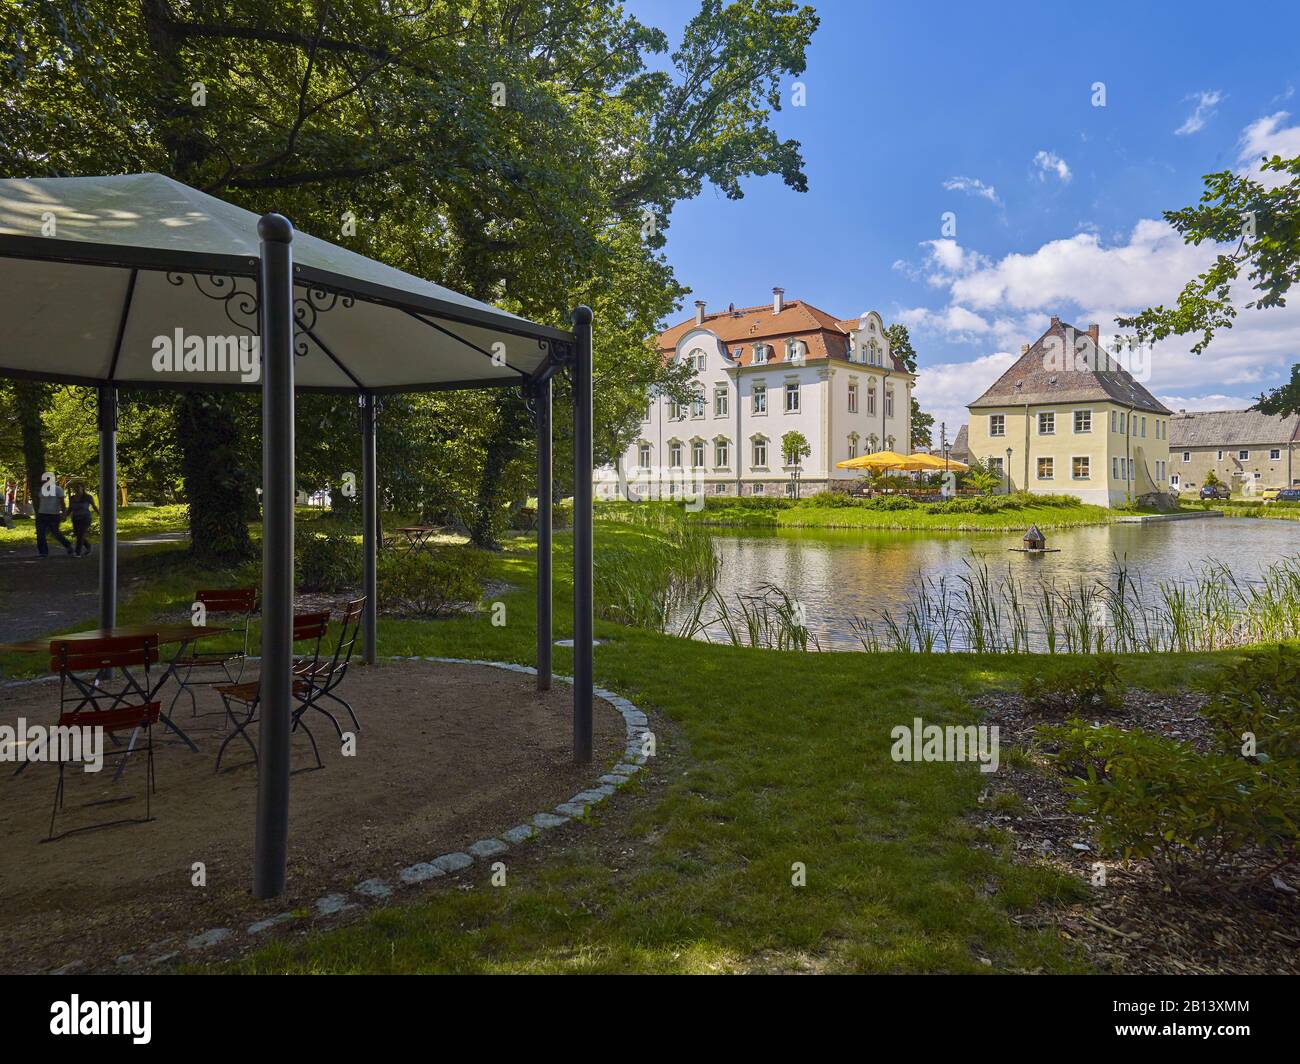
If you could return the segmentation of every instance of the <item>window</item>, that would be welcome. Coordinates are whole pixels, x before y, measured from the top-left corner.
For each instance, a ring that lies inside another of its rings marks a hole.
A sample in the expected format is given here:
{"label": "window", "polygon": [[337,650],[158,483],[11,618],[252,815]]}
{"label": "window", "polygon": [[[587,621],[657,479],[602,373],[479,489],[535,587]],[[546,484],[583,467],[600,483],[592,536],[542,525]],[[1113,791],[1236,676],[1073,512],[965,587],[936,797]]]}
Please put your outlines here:
{"label": "window", "polygon": [[767,442],[765,438],[760,437],[753,439],[752,450],[752,466],[756,468],[765,468],[767,465]]}
{"label": "window", "polygon": [[1089,433],[1092,431],[1092,410],[1075,410],[1073,420],[1073,429],[1076,434]]}
{"label": "window", "polygon": [[684,405],[674,400],[670,404],[670,409],[669,414],[670,420],[677,420],[685,417],[685,410]]}
{"label": "window", "polygon": [[1281,453],[1279,448],[1275,448],[1269,450],[1269,459],[1272,461],[1276,461],[1280,459],[1280,455]]}
{"label": "window", "polygon": [[715,443],[715,467],[724,468],[729,465],[729,443],[725,440],[717,440]]}
{"label": "window", "polygon": [[1145,438],[1147,434],[1147,419],[1144,415],[1141,418],[1141,430],[1140,434],[1142,438]]}
{"label": "window", "polygon": [[1086,456],[1077,456],[1072,458],[1072,479],[1077,480],[1090,479],[1090,457]]}
{"label": "window", "polygon": [[692,418],[703,418],[705,410],[705,393],[703,388],[701,386],[695,390],[691,403],[691,414]]}
{"label": "window", "polygon": [[894,415],[894,394],[892,389],[886,388],[884,393],[885,413],[885,418],[892,418]]}
{"label": "window", "polygon": [[724,417],[728,415],[729,401],[728,389],[726,385],[716,385],[714,395],[714,413],[715,417]]}
{"label": "window", "polygon": [[869,384],[867,391],[867,414],[874,416],[876,412],[876,390],[874,384]]}
{"label": "window", "polygon": [[1054,479],[1054,459],[1050,457],[1040,457],[1037,461],[1037,477],[1041,480],[1049,480]]}
{"label": "window", "polygon": [[1224,457],[1224,451],[1219,449],[1216,453],[1216,461],[1222,461]]}
{"label": "window", "polygon": [[1117,457],[1112,457],[1112,478],[1117,480],[1121,479],[1120,468],[1120,459]]}
{"label": "window", "polygon": [[701,371],[705,369],[706,361],[705,353],[701,350],[696,349],[689,354],[684,361],[696,371]]}
{"label": "window", "polygon": [[1127,464],[1128,480],[1131,483],[1134,479],[1134,460],[1130,457]]}
{"label": "window", "polygon": [[1184,464],[1190,463],[1191,457],[1191,452],[1186,450],[1182,452],[1182,460]]}
{"label": "window", "polygon": [[1119,413],[1119,433],[1127,435],[1127,414],[1123,413]]}
{"label": "window", "polygon": [[1050,435],[1055,434],[1055,417],[1054,412],[1043,412],[1038,414],[1038,431],[1039,435]]}
{"label": "window", "polygon": [[993,414],[989,416],[989,433],[990,437],[1002,437],[1006,435],[1005,415],[1001,414]]}
{"label": "window", "polygon": [[1001,455],[988,458],[988,465],[991,471],[1001,475],[1004,473],[1004,459]]}
{"label": "window", "polygon": [[764,494],[764,485],[760,483],[752,485],[752,495],[761,496]]}
{"label": "window", "polygon": [[1241,461],[1245,461],[1249,460],[1250,453],[1249,450],[1243,450],[1238,450],[1238,459]]}
{"label": "window", "polygon": [[717,483],[714,487],[715,494],[721,495],[726,494],[727,486],[722,483]]}
{"label": "window", "polygon": [[786,413],[798,412],[800,408],[800,393],[799,384],[794,382],[785,383],[784,392],[784,408]]}
{"label": "window", "polygon": [[755,414],[765,414],[767,410],[766,397],[766,388],[761,383],[753,386],[752,399],[752,412]]}
{"label": "window", "polygon": [[768,345],[762,344],[755,344],[752,364],[762,364],[768,362]]}
{"label": "window", "polygon": [[878,443],[878,438],[873,432],[868,438],[867,449],[869,453],[873,453],[879,450]]}
{"label": "window", "polygon": [[680,468],[682,465],[682,447],[680,441],[674,441],[670,443],[670,466],[674,468]]}
{"label": "window", "polygon": [[1180,486],[1180,476],[1177,474],[1173,474],[1170,478],[1171,487],[1172,486],[1176,488]]}
{"label": "window", "polygon": [[857,457],[858,453],[858,444],[859,438],[856,433],[848,436],[848,457],[851,459]]}
{"label": "window", "polygon": [[638,449],[638,464],[641,469],[649,469],[651,464],[651,445],[648,443],[640,443]]}
{"label": "window", "polygon": [[1117,431],[1117,419],[1118,415],[1116,410],[1111,410],[1110,415],[1110,431],[1113,433]]}
{"label": "window", "polygon": [[692,441],[692,468],[701,468],[705,466],[705,444],[703,440]]}
{"label": "window", "polygon": [[643,422],[648,422],[652,419],[653,404],[653,400],[647,402],[647,404],[644,417],[642,419]]}
{"label": "window", "polygon": [[858,385],[855,381],[848,384],[848,413],[858,413]]}

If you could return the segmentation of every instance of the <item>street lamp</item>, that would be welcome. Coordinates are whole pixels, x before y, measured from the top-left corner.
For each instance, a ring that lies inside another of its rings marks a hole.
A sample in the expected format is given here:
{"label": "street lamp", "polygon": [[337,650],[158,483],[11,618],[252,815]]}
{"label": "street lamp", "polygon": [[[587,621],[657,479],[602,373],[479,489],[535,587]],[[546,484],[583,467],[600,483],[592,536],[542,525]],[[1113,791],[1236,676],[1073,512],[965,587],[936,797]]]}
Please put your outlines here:
{"label": "street lamp", "polygon": [[1010,473],[1012,454],[1013,452],[1011,447],[1007,447],[1005,454],[1006,458],[1004,471],[1006,476],[1006,492],[1009,496],[1011,492],[1011,482]]}

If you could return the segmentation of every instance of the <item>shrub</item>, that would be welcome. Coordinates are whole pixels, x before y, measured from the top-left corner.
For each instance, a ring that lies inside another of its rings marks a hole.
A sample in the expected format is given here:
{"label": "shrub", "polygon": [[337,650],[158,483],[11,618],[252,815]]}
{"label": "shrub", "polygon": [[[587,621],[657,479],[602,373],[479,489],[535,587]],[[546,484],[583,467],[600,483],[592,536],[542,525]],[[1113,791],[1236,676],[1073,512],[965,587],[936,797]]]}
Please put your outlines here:
{"label": "shrub", "polygon": [[336,591],[357,586],[362,580],[362,555],[361,546],[357,539],[343,531],[329,531],[322,534],[308,529],[299,528],[296,535],[295,557],[297,570],[296,579],[298,588],[308,591]]}
{"label": "shrub", "polygon": [[386,553],[381,559],[379,569],[380,602],[402,614],[424,618],[435,618],[453,606],[464,603],[476,603],[483,593],[483,582],[487,568],[487,559],[483,552],[470,548],[444,548],[431,553]]}
{"label": "shrub", "polygon": [[1108,727],[1095,728],[1077,718],[1061,726],[1039,729],[1040,741],[1055,749],[1056,766],[1072,777],[1068,787],[1075,797],[1074,807],[1095,825],[1101,852],[1150,860],[1158,876],[1169,885],[1189,876],[1203,878],[1220,871],[1231,854],[1252,843],[1274,851],[1294,850],[1297,840],[1294,789],[1242,759],[1224,754],[1202,754],[1174,739]]}
{"label": "shrub", "polygon": [[1122,706],[1123,687],[1118,674],[1118,664],[1112,655],[1097,655],[1064,664],[1047,676],[1036,673],[1026,678],[1021,685],[1021,693],[1030,708],[1042,713],[1057,715],[1070,714],[1074,715],[1113,712]]}
{"label": "shrub", "polygon": [[1300,769],[1300,651],[1280,645],[1249,653],[1223,666],[1204,685],[1211,698],[1202,713],[1214,724],[1218,736],[1225,749],[1245,746],[1248,737],[1253,738],[1253,760],[1259,763],[1282,761]]}

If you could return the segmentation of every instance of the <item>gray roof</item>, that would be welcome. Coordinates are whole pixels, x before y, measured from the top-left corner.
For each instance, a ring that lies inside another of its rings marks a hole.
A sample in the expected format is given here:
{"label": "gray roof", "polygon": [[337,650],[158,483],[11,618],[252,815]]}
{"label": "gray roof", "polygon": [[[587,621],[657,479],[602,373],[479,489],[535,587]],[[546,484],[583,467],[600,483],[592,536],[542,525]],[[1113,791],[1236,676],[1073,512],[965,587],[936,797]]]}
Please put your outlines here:
{"label": "gray roof", "polygon": [[1090,335],[1053,317],[1051,326],[1003,375],[968,408],[1001,407],[1025,404],[1035,405],[1095,401],[1110,401],[1150,413],[1167,414],[1172,413],[1126,371],[1110,358],[1093,360],[1108,368],[1089,368],[1086,364],[1075,368],[1073,357],[1068,367],[1062,355],[1075,353],[1073,345],[1077,337]]}
{"label": "gray roof", "polygon": [[955,437],[950,446],[950,454],[960,460],[964,460],[964,456],[969,455],[968,432],[968,424],[963,424],[959,429]]}
{"label": "gray roof", "polygon": [[1278,416],[1267,415],[1255,410],[1222,410],[1212,411],[1181,412],[1170,418],[1170,449],[1215,446],[1262,445],[1280,445],[1300,438],[1300,415]]}

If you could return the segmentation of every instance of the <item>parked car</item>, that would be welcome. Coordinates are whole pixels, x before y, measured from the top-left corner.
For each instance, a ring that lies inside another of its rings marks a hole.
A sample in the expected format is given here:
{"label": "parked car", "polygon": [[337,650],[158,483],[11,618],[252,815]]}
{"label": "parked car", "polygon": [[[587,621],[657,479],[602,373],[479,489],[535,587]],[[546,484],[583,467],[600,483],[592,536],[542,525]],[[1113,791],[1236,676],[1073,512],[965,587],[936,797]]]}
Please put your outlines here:
{"label": "parked car", "polygon": [[1275,487],[1266,487],[1261,490],[1259,494],[1261,499],[1266,502],[1277,499],[1280,489]]}
{"label": "parked car", "polygon": [[1300,488],[1286,488],[1278,490],[1275,501],[1295,503],[1300,501]]}
{"label": "parked car", "polygon": [[1203,486],[1200,491],[1200,499],[1229,499],[1231,493],[1227,485],[1220,483],[1211,485],[1208,484]]}

